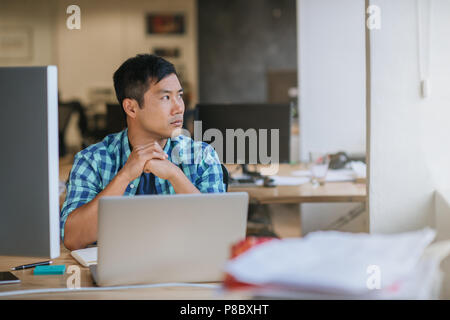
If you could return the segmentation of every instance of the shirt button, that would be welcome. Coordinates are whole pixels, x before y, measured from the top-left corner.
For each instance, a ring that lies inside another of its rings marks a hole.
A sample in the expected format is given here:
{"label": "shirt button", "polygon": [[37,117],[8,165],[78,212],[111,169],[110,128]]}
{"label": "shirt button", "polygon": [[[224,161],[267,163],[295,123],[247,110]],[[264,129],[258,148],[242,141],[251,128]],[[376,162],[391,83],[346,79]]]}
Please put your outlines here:
{"label": "shirt button", "polygon": [[130,188],[133,189],[134,188],[134,184],[130,184]]}

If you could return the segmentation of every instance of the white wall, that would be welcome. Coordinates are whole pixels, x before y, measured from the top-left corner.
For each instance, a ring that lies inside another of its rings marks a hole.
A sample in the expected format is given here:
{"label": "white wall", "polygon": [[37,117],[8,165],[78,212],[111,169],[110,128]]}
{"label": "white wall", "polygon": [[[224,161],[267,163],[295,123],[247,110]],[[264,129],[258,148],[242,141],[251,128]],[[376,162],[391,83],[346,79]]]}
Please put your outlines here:
{"label": "white wall", "polygon": [[16,59],[0,60],[0,66],[18,66],[16,65],[26,66],[47,65],[56,63],[55,53],[54,30],[54,24],[55,0],[41,0],[37,1],[29,0],[18,0],[12,1],[0,0],[0,29],[12,27],[23,27],[31,29],[31,50],[32,54],[31,59],[27,60]]}
{"label": "white wall", "polygon": [[[307,161],[309,152],[314,151],[331,152],[344,151],[351,154],[365,154],[366,130],[365,73],[365,28],[364,0],[297,0],[299,81],[300,91],[299,103],[300,113],[300,155],[302,161]],[[343,203],[341,204],[301,204],[303,233],[323,229],[359,205]],[[357,224],[352,223],[355,231],[367,230],[365,216],[361,215]]]}
{"label": "white wall", "polygon": [[[192,85],[193,101],[197,99],[197,17],[196,0],[154,0],[150,1],[140,0],[121,1],[117,0],[80,0],[76,3],[81,7],[81,30],[70,30],[66,28],[66,20],[68,16],[65,9],[74,2],[70,0],[62,0],[58,2],[57,17],[57,49],[58,65],[60,73],[60,86],[63,99],[81,98],[86,103],[88,99],[88,90],[92,87],[113,87],[112,76],[115,70],[128,58],[140,53],[152,53],[154,47],[180,47],[182,58],[172,60],[176,67],[181,64],[185,66],[187,78]],[[152,13],[185,13],[187,26],[186,35],[161,36],[145,34],[145,14]]]}
{"label": "white wall", "polygon": [[[186,97],[190,93],[192,105],[196,104],[198,97],[197,32],[197,0],[130,0],[126,1],[114,0],[80,0],[75,2],[81,8],[81,30],[69,30],[66,26],[66,20],[71,15],[66,12],[67,7],[75,3],[70,0],[0,0],[0,28],[11,27],[28,27],[32,33],[32,58],[28,60],[18,59],[0,59],[0,66],[37,65],[46,65],[53,64],[58,66],[58,85],[61,100],[79,99],[93,112],[105,112],[103,105],[90,105],[89,91],[93,88],[109,88],[111,92],[111,100],[115,102],[112,76],[117,67],[128,58],[140,53],[152,53],[155,47],[181,48],[181,57],[167,59],[173,62],[178,72],[182,72],[190,86],[185,88]],[[186,31],[185,35],[158,36],[145,34],[145,13],[185,13]],[[72,117],[68,127],[66,137],[66,143],[69,148],[79,149],[81,145],[81,138],[77,125],[78,118]]]}
{"label": "white wall", "polygon": [[[116,0],[80,0],[75,3],[81,7],[81,30],[69,30],[66,26],[66,21],[69,16],[66,12],[67,7],[75,2],[71,0],[0,0],[0,28],[18,26],[32,29],[32,60],[0,60],[0,66],[25,65],[43,65],[54,64],[58,65],[59,87],[62,100],[81,99],[83,103],[88,103],[88,90],[93,87],[113,87],[112,78],[113,73],[124,60],[139,53],[151,53],[155,47],[179,47],[181,51],[181,58],[168,59],[177,67],[183,64],[187,81],[190,83],[193,103],[198,100],[197,32],[197,0],[130,0],[126,1]],[[145,35],[145,14],[152,13],[184,13],[186,18],[186,34],[165,36]]]}
{"label": "white wall", "polygon": [[381,29],[370,31],[370,71],[371,90],[370,113],[370,228],[371,232],[398,232],[420,228],[434,223],[434,190],[448,189],[450,181],[450,148],[448,147],[450,134],[450,86],[450,0],[432,0],[430,80],[432,85],[431,96],[425,99],[421,98],[420,91],[416,1],[406,0],[375,0],[369,2],[381,7]]}
{"label": "white wall", "polygon": [[298,0],[297,5],[298,14],[299,76],[300,96],[299,100],[300,116],[300,145],[301,159],[305,162],[308,158],[308,153],[315,150],[329,152],[342,151],[365,154],[365,83],[364,0]]}

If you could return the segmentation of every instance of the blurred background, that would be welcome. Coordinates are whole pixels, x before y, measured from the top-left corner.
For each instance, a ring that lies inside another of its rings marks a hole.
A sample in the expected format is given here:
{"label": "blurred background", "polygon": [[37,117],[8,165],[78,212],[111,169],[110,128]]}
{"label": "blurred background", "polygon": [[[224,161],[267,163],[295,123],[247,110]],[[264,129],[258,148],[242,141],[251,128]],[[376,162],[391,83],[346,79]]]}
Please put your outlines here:
{"label": "blurred background", "polygon": [[[117,104],[112,81],[112,74],[126,59],[140,53],[153,53],[164,57],[175,65],[185,91],[186,109],[193,109],[198,102],[216,103],[251,102],[288,102],[296,99],[297,73],[296,0],[216,0],[212,1],[198,0],[144,0],[118,1],[112,0],[78,1],[81,20],[80,29],[69,29],[66,24],[72,13],[65,13],[73,1],[40,0],[36,1],[18,0],[0,0],[0,14],[2,49],[10,51],[0,56],[0,66],[35,65],[58,65],[59,81],[59,99],[62,104],[72,103],[73,115],[62,118],[64,139],[62,153],[78,151],[85,145],[100,139],[107,133],[120,130],[121,123],[108,123],[116,117],[107,115],[116,111],[110,105]],[[289,96],[288,91],[294,92]]]}
{"label": "blurred background", "polygon": [[[120,131],[124,125],[121,109],[116,100],[112,79],[113,72],[128,58],[140,53],[153,53],[164,57],[175,65],[185,91],[186,111],[193,110],[198,103],[289,103],[292,108],[290,151],[290,164],[306,162],[310,151],[341,152],[365,162],[366,140],[364,1],[303,1],[301,11],[297,0],[80,0],[75,2],[66,0],[0,0],[0,66],[56,65],[58,69],[59,107],[60,162],[70,164],[75,153],[89,145],[103,139],[107,134]],[[280,216],[286,211],[287,225],[297,225],[289,235],[298,235],[299,212],[302,211],[302,234],[331,227],[359,231],[368,231],[368,217],[360,204],[345,203],[306,204],[274,205],[270,208]],[[73,3],[79,7],[79,29],[70,29],[69,24],[74,24],[74,11],[67,10]],[[300,112],[298,100],[303,105]],[[350,215],[349,219],[340,219]]]}

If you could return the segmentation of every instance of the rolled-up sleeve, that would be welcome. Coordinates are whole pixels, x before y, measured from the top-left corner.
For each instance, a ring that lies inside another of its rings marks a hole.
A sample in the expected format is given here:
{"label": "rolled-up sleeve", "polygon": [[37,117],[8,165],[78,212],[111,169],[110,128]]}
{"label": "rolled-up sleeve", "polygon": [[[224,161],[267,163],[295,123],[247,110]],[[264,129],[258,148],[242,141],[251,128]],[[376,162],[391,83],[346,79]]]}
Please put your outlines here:
{"label": "rolled-up sleeve", "polygon": [[67,218],[72,211],[91,201],[102,190],[101,186],[101,182],[96,171],[93,166],[93,162],[88,160],[84,154],[78,153],[75,157],[73,166],[69,176],[69,180],[66,186],[66,198],[62,207],[60,215],[60,229],[62,242],[64,239],[64,229]]}

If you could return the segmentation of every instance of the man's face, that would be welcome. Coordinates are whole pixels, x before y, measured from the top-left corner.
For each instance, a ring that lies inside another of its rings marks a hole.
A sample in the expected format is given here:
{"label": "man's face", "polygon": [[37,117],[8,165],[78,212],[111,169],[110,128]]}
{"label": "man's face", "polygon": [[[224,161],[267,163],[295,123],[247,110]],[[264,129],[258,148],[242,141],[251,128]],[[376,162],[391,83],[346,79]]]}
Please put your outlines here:
{"label": "man's face", "polygon": [[142,108],[137,109],[136,119],[139,123],[142,129],[158,138],[169,138],[174,130],[182,128],[184,111],[183,90],[177,76],[174,74],[167,76],[157,83],[151,81],[150,88],[144,93],[144,102]]}

